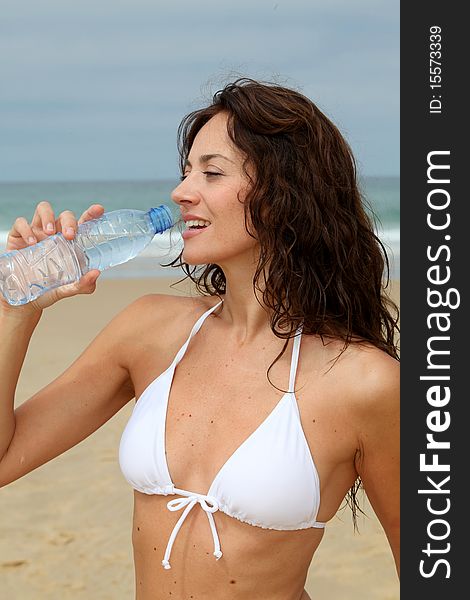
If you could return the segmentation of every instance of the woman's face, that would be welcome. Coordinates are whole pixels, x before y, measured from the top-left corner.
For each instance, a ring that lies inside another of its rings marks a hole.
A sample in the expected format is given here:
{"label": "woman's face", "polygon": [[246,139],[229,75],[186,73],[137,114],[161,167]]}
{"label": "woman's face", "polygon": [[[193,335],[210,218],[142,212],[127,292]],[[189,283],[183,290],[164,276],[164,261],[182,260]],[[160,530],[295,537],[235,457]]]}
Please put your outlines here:
{"label": "woman's face", "polygon": [[[216,263],[222,268],[235,260],[253,262],[258,241],[249,236],[245,228],[243,204],[249,183],[243,171],[243,156],[230,140],[227,131],[227,117],[225,113],[218,113],[203,126],[196,136],[188,157],[182,182],[172,191],[172,200],[179,205],[186,227],[183,233],[184,245],[183,260],[190,265]],[[204,221],[204,227],[196,228],[195,219]]]}

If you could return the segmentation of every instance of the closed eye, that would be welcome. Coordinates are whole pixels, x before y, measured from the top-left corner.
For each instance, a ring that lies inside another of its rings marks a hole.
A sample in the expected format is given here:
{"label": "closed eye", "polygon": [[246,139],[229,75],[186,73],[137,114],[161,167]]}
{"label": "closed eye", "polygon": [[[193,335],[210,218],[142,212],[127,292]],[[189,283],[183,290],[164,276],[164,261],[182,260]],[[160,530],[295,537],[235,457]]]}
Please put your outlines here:
{"label": "closed eye", "polygon": [[[206,171],[201,172],[207,177],[212,177],[223,176],[223,174],[218,172]],[[188,175],[189,174],[182,174],[184,175],[180,176],[180,181],[184,181]]]}

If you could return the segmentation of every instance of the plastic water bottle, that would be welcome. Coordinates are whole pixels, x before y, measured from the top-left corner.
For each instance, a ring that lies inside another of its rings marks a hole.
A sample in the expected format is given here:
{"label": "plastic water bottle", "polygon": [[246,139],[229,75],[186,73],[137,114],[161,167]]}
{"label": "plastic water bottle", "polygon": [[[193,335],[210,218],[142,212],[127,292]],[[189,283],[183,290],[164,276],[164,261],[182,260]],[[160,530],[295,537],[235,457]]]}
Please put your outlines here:
{"label": "plastic water bottle", "polygon": [[22,305],[34,300],[51,289],[77,281],[84,274],[93,269],[104,270],[128,261],[138,255],[151,241],[156,234],[165,231],[174,224],[172,215],[168,207],[162,205],[147,211],[132,209],[123,209],[105,213],[99,218],[80,224],[74,240],[66,240],[61,232],[51,236],[34,245],[0,255],[0,291],[10,305]]}

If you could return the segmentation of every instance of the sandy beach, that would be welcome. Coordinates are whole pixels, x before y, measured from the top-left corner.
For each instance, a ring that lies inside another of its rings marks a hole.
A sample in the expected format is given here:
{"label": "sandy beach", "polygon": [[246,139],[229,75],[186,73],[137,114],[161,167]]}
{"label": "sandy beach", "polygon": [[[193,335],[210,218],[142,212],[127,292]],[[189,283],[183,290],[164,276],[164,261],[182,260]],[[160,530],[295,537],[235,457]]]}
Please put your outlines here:
{"label": "sandy beach", "polygon": [[[67,453],[0,491],[0,597],[11,600],[132,600],[134,596],[134,578],[131,543],[132,491],[120,473],[117,457],[120,436],[133,406],[133,401],[96,433]],[[180,284],[175,290],[169,287],[173,280],[161,277],[150,279],[116,280],[100,280],[95,294],[62,301],[45,313],[32,339],[17,390],[18,405],[62,372],[88,344],[96,334],[113,316],[134,299],[146,293],[184,294],[186,287]],[[383,531],[367,502],[363,507],[368,517],[358,517],[359,533],[354,532],[349,508],[344,508],[330,523],[310,569],[306,587],[313,600],[398,600],[399,586],[391,553]],[[399,283],[393,282],[392,296],[398,303]]]}

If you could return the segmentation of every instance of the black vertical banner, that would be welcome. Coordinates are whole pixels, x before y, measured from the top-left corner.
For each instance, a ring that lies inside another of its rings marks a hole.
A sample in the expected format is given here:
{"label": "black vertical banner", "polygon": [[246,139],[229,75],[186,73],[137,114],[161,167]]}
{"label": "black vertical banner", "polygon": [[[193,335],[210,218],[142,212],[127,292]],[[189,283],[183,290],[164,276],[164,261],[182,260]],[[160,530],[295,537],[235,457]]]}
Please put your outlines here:
{"label": "black vertical banner", "polygon": [[468,130],[467,111],[464,106],[468,68],[460,53],[466,54],[467,24],[456,2],[437,2],[433,0],[421,4],[401,3],[401,351],[402,367],[401,416],[402,454],[401,599],[406,600],[420,598],[445,600],[469,596],[470,569],[466,539],[470,530],[468,514],[470,510],[466,482],[470,480],[470,430],[466,407],[470,399],[464,376],[470,371],[470,353],[466,344],[470,331],[468,309],[469,250],[470,232],[466,208],[470,195],[463,185],[469,169],[464,166],[469,151],[463,145]]}

